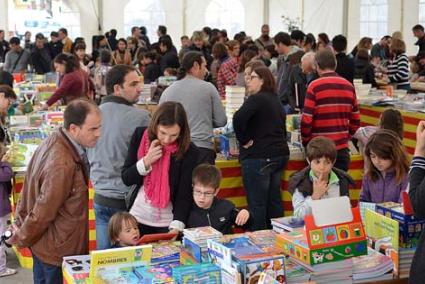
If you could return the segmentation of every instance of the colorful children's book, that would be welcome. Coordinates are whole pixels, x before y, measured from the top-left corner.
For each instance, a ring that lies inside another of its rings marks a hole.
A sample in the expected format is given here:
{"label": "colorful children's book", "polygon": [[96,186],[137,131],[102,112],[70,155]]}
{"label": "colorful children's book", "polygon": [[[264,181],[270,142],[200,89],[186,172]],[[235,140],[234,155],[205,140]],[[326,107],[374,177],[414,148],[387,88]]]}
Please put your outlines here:
{"label": "colorful children's book", "polygon": [[82,284],[87,282],[85,281],[89,278],[90,268],[90,255],[79,255],[75,256],[68,256],[63,258],[62,267],[62,272],[64,279],[65,283],[69,283]]}
{"label": "colorful children's book", "polygon": [[156,284],[175,283],[172,277],[172,268],[180,266],[180,262],[170,262],[172,263],[161,264],[149,266],[145,266],[137,267],[133,268],[134,273],[136,274],[139,279],[139,283]]}
{"label": "colorful children's book", "polygon": [[391,258],[394,264],[394,274],[398,276],[399,252],[399,226],[398,222],[381,214],[372,211],[368,209],[366,210],[365,225],[366,234],[368,238],[368,243],[371,248],[377,251],[387,255]]}
{"label": "colorful children's book", "polygon": [[221,283],[221,273],[219,267],[211,263],[204,263],[188,266],[181,266],[173,268],[172,271],[173,278],[180,284],[201,284],[205,283],[212,284],[217,284]]}
{"label": "colorful children's book", "polygon": [[180,242],[163,242],[159,243],[155,243],[151,245],[153,246],[152,253],[152,261],[151,261],[153,264],[179,261],[180,258],[181,244]]}
{"label": "colorful children's book", "polygon": [[151,264],[152,252],[152,246],[150,245],[127,247],[103,250],[95,251],[91,251],[91,257],[90,278],[94,284],[103,283],[101,279],[107,277],[104,275],[118,275],[120,270],[121,269],[136,266],[145,266]]}

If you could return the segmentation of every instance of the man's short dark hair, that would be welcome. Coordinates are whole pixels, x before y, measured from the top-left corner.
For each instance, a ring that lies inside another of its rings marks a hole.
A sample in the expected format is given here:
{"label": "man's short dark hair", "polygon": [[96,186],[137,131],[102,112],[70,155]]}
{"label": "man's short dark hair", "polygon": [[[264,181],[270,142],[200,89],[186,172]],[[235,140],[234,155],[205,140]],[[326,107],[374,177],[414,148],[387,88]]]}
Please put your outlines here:
{"label": "man's short dark hair", "polygon": [[182,40],[187,39],[188,41],[189,37],[187,35],[183,35],[183,37],[182,35],[180,39]]}
{"label": "man's short dark hair", "polygon": [[60,32],[64,33],[67,37],[68,33],[68,32],[66,28],[60,28],[59,31]]}
{"label": "man's short dark hair", "polygon": [[329,159],[329,160],[333,162],[336,160],[337,152],[336,147],[334,141],[326,137],[320,136],[316,137],[314,137],[308,144],[306,150],[306,156],[307,158],[310,162],[316,159],[320,159],[324,157]]}
{"label": "man's short dark hair", "polygon": [[161,25],[159,25],[158,27],[158,31],[162,34],[160,35],[166,35],[167,33],[167,28],[165,26]]}
{"label": "man's short dark hair", "polygon": [[412,31],[420,31],[424,32],[424,27],[422,25],[418,24],[414,26],[413,25]]}
{"label": "man's short dark hair", "polygon": [[4,93],[5,94],[5,98],[16,100],[17,98],[17,96],[12,87],[8,85],[0,85],[0,93]]}
{"label": "man's short dark hair", "polygon": [[336,52],[342,52],[346,50],[347,46],[347,39],[345,36],[341,35],[336,35],[332,40],[332,46]]}
{"label": "man's short dark hair", "polygon": [[274,40],[275,44],[279,44],[279,43],[283,44],[287,46],[290,46],[291,44],[291,38],[289,34],[285,32],[280,32],[274,36]]}
{"label": "man's short dark hair", "polygon": [[20,45],[20,39],[17,37],[13,37],[9,40],[9,44]]}
{"label": "man's short dark hair", "polygon": [[51,37],[58,37],[59,36],[58,32],[54,31],[53,30],[50,34]]}
{"label": "man's short dark hair", "polygon": [[139,27],[135,26],[134,25],[131,29],[131,34],[132,34],[137,30],[135,29],[139,29]]}
{"label": "man's short dark hair", "polygon": [[105,82],[107,94],[109,95],[114,93],[114,85],[119,84],[117,85],[123,86],[123,85],[125,81],[125,76],[129,73],[133,71],[137,71],[135,67],[126,65],[123,65],[119,64],[121,65],[116,65],[114,66],[107,72]]}
{"label": "man's short dark hair", "polygon": [[140,29],[142,35],[146,35],[147,34],[147,30],[145,26],[141,26]]}
{"label": "man's short dark hair", "polygon": [[207,35],[210,36],[211,34],[212,29],[210,27],[206,26],[201,30]]}
{"label": "man's short dark hair", "polygon": [[81,99],[77,99],[69,103],[66,108],[64,114],[64,128],[69,131],[71,124],[81,127],[84,123],[88,115],[89,114],[94,111],[100,111],[97,105],[93,102],[89,100]]}
{"label": "man's short dark hair", "polygon": [[219,169],[213,165],[207,164],[201,164],[196,167],[193,171],[192,176],[192,181],[193,185],[198,184],[199,184],[205,187],[211,187],[215,190],[219,188],[221,179],[221,173]]}
{"label": "man's short dark hair", "polygon": [[0,85],[7,85],[13,88],[13,85],[14,79],[11,73],[8,72],[3,70],[4,71],[0,71]]}
{"label": "man's short dark hair", "polygon": [[36,41],[37,39],[41,40],[45,40],[45,36],[41,33],[37,33],[35,36]]}
{"label": "man's short dark hair", "polygon": [[315,56],[316,65],[322,70],[327,70],[325,69],[331,70],[335,70],[336,68],[336,58],[334,54],[331,49],[326,48],[316,53]]}
{"label": "man's short dark hair", "polygon": [[106,64],[106,63],[110,63],[111,61],[112,56],[111,52],[107,49],[102,49],[101,53],[100,54],[100,59],[101,63]]}
{"label": "man's short dark hair", "polygon": [[166,46],[167,50],[171,50],[171,49],[173,45],[171,38],[172,37],[166,36],[161,36],[159,40],[159,44],[161,44],[165,46]]}
{"label": "man's short dark hair", "polygon": [[304,41],[305,37],[305,33],[300,30],[295,30],[293,31],[292,31],[290,36],[292,40],[297,41]]}
{"label": "man's short dark hair", "polygon": [[110,31],[110,35],[114,37],[118,36],[117,35],[117,30],[115,29],[111,29]]}

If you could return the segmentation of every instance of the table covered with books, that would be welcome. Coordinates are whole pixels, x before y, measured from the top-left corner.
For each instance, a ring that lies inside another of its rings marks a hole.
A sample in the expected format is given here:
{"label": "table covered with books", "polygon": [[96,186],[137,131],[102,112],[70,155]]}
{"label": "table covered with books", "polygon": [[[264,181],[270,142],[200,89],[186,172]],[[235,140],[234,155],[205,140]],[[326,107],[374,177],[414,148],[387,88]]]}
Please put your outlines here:
{"label": "table covered with books", "polygon": [[[405,110],[397,108],[401,113],[403,118],[404,124],[404,132],[403,143],[406,147],[409,154],[413,154],[416,143],[416,129],[418,124],[420,120],[425,120],[425,113],[417,111]],[[379,118],[383,111],[387,108],[392,106],[384,107],[363,104],[359,105],[360,112],[361,126],[376,125],[379,123]]]}

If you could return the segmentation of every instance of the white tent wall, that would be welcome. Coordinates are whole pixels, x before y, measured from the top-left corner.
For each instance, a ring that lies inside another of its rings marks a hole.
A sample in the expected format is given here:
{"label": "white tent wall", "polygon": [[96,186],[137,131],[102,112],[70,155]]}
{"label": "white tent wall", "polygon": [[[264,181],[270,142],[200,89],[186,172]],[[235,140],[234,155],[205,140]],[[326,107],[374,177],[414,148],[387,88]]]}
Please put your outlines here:
{"label": "white tent wall", "polygon": [[8,1],[4,0],[0,0],[0,29],[5,30],[5,34],[7,38],[8,32]]}

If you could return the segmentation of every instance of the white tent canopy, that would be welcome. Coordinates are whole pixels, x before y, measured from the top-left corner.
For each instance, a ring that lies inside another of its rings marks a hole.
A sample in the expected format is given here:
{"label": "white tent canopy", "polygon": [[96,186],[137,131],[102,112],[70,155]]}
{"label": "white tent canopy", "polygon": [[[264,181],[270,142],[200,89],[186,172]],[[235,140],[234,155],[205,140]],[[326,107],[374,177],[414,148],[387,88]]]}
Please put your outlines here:
{"label": "white tent canopy", "polygon": [[[207,25],[214,27],[225,28],[231,38],[236,31],[242,30],[254,38],[259,37],[261,24],[269,23],[271,28],[271,36],[280,31],[287,31],[288,26],[283,20],[282,16],[294,21],[305,33],[313,33],[316,37],[319,32],[326,32],[330,38],[338,34],[345,34],[348,39],[348,50],[352,49],[361,37],[368,36],[377,39],[387,34],[391,34],[395,31],[401,31],[406,42],[408,54],[415,54],[418,48],[414,46],[415,39],[412,34],[411,29],[415,24],[425,21],[425,0],[284,0],[123,0],[119,1],[111,0],[49,0],[56,5],[62,4],[61,11],[66,10],[74,15],[75,20],[69,20],[64,26],[71,25],[75,35],[80,30],[79,35],[89,39],[93,35],[103,33],[112,28],[118,29],[118,37],[125,37],[129,35],[129,29],[134,25],[147,27],[151,41],[156,41],[156,27],[160,24],[167,26],[169,33],[178,46],[180,35],[191,35],[193,31],[198,30]],[[21,0],[0,0],[0,29],[10,31],[19,26],[20,21],[26,21],[21,17],[15,17],[13,11]],[[37,3],[41,1],[33,0],[28,2]]]}

